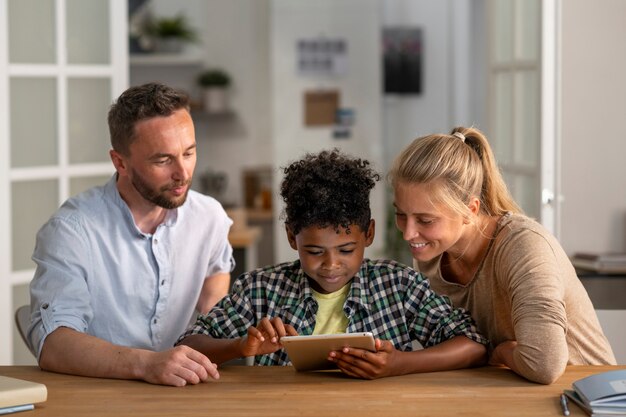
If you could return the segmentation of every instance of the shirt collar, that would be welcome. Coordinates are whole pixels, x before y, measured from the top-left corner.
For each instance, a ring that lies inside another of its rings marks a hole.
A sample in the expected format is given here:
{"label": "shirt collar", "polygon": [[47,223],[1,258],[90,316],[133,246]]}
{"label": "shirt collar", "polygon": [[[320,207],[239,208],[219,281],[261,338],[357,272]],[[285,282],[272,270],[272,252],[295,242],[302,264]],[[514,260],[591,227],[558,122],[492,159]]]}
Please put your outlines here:
{"label": "shirt collar", "polygon": [[352,316],[358,307],[369,311],[370,297],[368,277],[369,265],[366,259],[364,259],[358,272],[353,279],[351,287],[345,305],[345,309],[348,316]]}
{"label": "shirt collar", "polygon": [[[350,289],[343,309],[351,316],[359,308],[369,310],[369,302],[370,298],[368,278],[368,262],[364,259],[358,272],[352,280]],[[306,304],[312,303],[317,305],[307,276],[302,268],[299,260],[295,262],[296,271],[293,279],[298,288],[297,294],[301,295],[298,297],[289,297],[284,304],[285,308],[290,308],[301,303]]]}
{"label": "shirt collar", "polygon": [[[120,207],[124,214],[126,222],[129,222],[129,226],[135,228],[140,235],[145,236],[149,235],[140,231],[135,222],[128,204],[124,201],[120,194],[116,184],[117,182],[118,175],[116,172],[105,185],[105,195],[119,207]],[[161,225],[168,227],[173,227],[177,223],[179,215],[179,208],[167,210],[165,218]]]}

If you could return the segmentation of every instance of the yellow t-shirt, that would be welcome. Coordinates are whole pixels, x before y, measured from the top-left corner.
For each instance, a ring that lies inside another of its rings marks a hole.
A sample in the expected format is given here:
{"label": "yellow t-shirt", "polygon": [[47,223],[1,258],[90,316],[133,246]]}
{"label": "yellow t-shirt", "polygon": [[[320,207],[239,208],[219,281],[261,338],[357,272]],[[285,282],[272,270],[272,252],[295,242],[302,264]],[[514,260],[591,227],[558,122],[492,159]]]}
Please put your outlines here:
{"label": "yellow t-shirt", "polygon": [[313,334],[326,334],[345,333],[348,325],[348,319],[343,310],[343,305],[349,293],[351,282],[335,292],[327,294],[323,294],[312,290],[314,297],[318,304],[318,310],[316,316],[316,322]]}

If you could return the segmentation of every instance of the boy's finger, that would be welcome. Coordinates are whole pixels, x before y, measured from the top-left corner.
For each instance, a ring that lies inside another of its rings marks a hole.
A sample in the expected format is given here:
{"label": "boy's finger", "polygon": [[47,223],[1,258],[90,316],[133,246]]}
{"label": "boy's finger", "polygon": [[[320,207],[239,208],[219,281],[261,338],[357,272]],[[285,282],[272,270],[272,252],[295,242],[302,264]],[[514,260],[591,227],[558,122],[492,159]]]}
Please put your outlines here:
{"label": "boy's finger", "polygon": [[286,335],[286,331],[285,326],[281,319],[277,317],[274,317],[271,322],[274,328],[277,333],[278,337],[282,337]]}
{"label": "boy's finger", "polygon": [[258,326],[259,330],[265,333],[268,337],[268,339],[272,340],[276,338],[276,332],[273,325],[272,325],[271,321],[266,318],[262,319]]}
{"label": "boy's finger", "polygon": [[255,327],[249,327],[248,330],[248,336],[249,340],[251,338],[259,340],[261,342],[265,341],[264,340],[263,334]]}
{"label": "boy's finger", "polygon": [[292,325],[286,324],[285,327],[285,329],[288,335],[293,336],[297,336],[298,334],[298,333],[294,327]]}

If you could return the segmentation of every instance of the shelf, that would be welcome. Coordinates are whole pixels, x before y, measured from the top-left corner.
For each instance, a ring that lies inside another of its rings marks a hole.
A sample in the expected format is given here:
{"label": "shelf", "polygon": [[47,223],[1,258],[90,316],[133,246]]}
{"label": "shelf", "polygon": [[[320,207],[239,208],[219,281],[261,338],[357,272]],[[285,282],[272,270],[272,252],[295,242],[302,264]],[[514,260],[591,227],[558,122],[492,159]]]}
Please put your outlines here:
{"label": "shelf", "polygon": [[233,110],[229,110],[222,112],[206,112],[199,104],[192,102],[191,113],[192,118],[196,121],[206,120],[209,121],[232,121],[237,116]]}
{"label": "shelf", "polygon": [[204,60],[200,57],[195,55],[173,54],[145,53],[147,54],[131,54],[129,60],[129,64],[137,66],[201,66],[204,64]]}

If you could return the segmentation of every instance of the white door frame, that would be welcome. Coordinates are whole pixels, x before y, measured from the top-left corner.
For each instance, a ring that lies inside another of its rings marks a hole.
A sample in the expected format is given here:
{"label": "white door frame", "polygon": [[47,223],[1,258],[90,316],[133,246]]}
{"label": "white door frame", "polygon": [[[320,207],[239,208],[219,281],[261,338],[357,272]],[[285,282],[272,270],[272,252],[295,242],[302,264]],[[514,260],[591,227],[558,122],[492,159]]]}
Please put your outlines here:
{"label": "white door frame", "polygon": [[[95,175],[111,174],[113,169],[110,163],[101,163],[70,165],[68,160],[67,139],[67,124],[65,106],[67,99],[67,76],[96,76],[109,77],[111,82],[111,97],[117,97],[128,85],[128,7],[127,0],[109,0],[110,26],[110,46],[111,62],[105,65],[68,65],[66,61],[65,30],[66,0],[55,0],[57,62],[53,64],[10,64],[8,57],[8,0],[0,0],[0,93],[0,164],[0,254],[0,333],[2,341],[0,345],[0,365],[11,365],[13,361],[13,336],[14,316],[12,295],[14,285],[29,284],[35,270],[26,270],[14,271],[12,265],[11,184],[17,181],[54,178],[59,180],[59,204],[69,196],[69,179],[77,177]],[[59,159],[55,166],[11,169],[10,150],[10,106],[8,94],[10,77],[15,75],[56,77],[58,89],[58,113]]]}
{"label": "white door frame", "polygon": [[558,240],[560,236],[561,184],[560,180],[561,160],[560,96],[561,75],[560,42],[561,0],[543,0],[542,4],[541,75],[541,191],[541,222]]}

